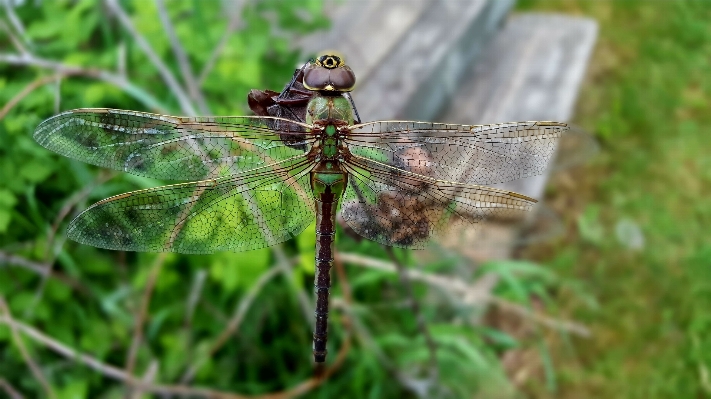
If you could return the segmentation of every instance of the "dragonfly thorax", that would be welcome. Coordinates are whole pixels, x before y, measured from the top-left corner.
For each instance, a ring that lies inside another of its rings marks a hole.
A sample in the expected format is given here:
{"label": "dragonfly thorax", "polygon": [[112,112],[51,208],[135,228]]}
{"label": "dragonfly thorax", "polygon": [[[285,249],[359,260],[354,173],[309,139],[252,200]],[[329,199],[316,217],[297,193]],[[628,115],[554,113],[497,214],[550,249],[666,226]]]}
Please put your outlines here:
{"label": "dragonfly thorax", "polygon": [[353,111],[349,102],[343,95],[321,95],[317,94],[308,102],[305,118],[307,124],[318,124],[325,125],[324,121],[340,121],[337,123],[348,125],[352,125],[354,121]]}
{"label": "dragonfly thorax", "polygon": [[314,127],[314,133],[318,136],[319,142],[317,149],[319,153],[319,158],[327,160],[338,160],[342,135],[348,131],[347,127],[353,124],[353,113],[350,104],[346,98],[342,96],[326,96],[316,95],[310,101],[307,107],[306,116],[306,122]]}

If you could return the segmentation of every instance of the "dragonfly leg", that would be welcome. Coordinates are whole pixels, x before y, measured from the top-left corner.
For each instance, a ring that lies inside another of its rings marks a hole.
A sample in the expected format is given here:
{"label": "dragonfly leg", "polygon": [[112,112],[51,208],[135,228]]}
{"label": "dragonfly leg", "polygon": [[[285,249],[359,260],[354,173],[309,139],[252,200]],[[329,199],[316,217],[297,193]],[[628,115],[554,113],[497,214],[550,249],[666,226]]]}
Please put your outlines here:
{"label": "dragonfly leg", "polygon": [[354,113],[355,119],[355,124],[360,124],[361,120],[356,107],[352,98],[349,92],[344,92],[344,96],[347,98],[351,105],[351,107]]}
{"label": "dragonfly leg", "polygon": [[285,88],[278,96],[278,100],[283,100],[287,98],[287,95],[296,82],[299,77],[302,76],[303,72],[307,66],[315,61],[314,59],[310,59],[295,73],[290,82]]}

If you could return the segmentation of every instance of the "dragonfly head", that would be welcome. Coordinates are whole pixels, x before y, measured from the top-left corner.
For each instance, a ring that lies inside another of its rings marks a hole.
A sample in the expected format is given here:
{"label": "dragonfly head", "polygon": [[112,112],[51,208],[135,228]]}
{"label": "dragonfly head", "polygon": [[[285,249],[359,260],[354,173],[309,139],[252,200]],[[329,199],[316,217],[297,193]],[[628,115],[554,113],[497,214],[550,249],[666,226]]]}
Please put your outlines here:
{"label": "dragonfly head", "polygon": [[327,94],[352,91],[355,84],[355,76],[351,68],[347,66],[341,57],[330,54],[326,54],[320,56],[312,63],[305,68],[303,82],[306,88],[313,91],[318,91]]}

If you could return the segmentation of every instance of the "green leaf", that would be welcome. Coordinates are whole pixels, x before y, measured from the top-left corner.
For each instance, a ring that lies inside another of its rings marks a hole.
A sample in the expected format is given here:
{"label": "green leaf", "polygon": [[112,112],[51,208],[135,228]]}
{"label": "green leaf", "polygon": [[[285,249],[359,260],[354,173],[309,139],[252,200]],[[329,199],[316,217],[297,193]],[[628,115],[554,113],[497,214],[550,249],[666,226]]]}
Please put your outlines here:
{"label": "green leaf", "polygon": [[599,221],[600,207],[593,205],[588,205],[582,215],[578,219],[578,231],[583,239],[593,244],[598,245],[602,244],[605,234],[604,228]]}
{"label": "green leaf", "polygon": [[299,254],[300,266],[305,273],[312,276],[315,272],[315,243],[316,237],[315,226],[315,222],[310,225],[296,238]]}
{"label": "green leaf", "polygon": [[89,381],[87,380],[72,380],[56,391],[57,397],[59,399],[85,399],[88,393]]}
{"label": "green leaf", "polygon": [[435,340],[443,346],[447,346],[459,352],[464,358],[461,360],[467,360],[481,370],[486,368],[489,364],[489,362],[480,349],[475,346],[462,337],[457,335],[437,335]]}
{"label": "green leaf", "polygon": [[92,355],[101,358],[110,352],[112,345],[114,344],[111,338],[111,332],[107,324],[97,319],[90,319],[88,324],[92,327],[83,332],[79,342],[82,349],[86,351],[90,351]]}
{"label": "green leaf", "polygon": [[229,292],[233,292],[239,287],[248,288],[258,279],[260,274],[269,266],[271,254],[271,248],[264,248],[256,250],[237,253],[224,253],[216,254],[211,257],[212,262],[210,265],[210,278],[222,285]]}
{"label": "green leaf", "polygon": [[12,218],[11,217],[11,212],[7,210],[0,208],[0,233],[6,233],[7,231]]}
{"label": "green leaf", "polygon": [[510,273],[525,277],[540,277],[546,279],[554,279],[556,274],[536,263],[523,260],[495,260],[497,261],[486,262],[480,269],[480,273],[497,273],[495,274]]}
{"label": "green leaf", "polygon": [[48,161],[42,162],[38,160],[31,160],[21,166],[20,171],[20,176],[24,177],[27,180],[32,183],[37,183],[42,181],[46,179],[53,171],[52,165],[47,162]]}
{"label": "green leaf", "polygon": [[492,341],[493,344],[498,345],[507,349],[514,348],[519,346],[519,342],[512,336],[503,331],[491,328],[482,328],[483,335],[487,338]]}
{"label": "green leaf", "polygon": [[59,302],[67,300],[71,298],[71,289],[67,286],[55,279],[49,279],[47,282],[46,291],[46,295],[50,298]]}

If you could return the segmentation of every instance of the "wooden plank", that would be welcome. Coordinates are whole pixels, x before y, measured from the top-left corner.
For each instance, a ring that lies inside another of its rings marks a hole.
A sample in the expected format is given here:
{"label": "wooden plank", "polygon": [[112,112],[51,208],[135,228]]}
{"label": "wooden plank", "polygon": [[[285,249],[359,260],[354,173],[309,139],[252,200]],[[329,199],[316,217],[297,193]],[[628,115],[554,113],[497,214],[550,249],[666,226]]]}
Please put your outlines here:
{"label": "wooden plank", "polygon": [[344,55],[349,66],[355,71],[358,81],[358,90],[368,80],[368,76],[396,45],[412,30],[413,26],[426,10],[431,0],[403,1],[399,0],[387,1],[361,0],[352,0],[344,2],[328,2],[325,11],[332,21],[332,29],[328,31],[309,36],[298,45],[306,52],[314,54],[327,50],[333,50]]}
{"label": "wooden plank", "polygon": [[[326,49],[337,49],[344,55],[358,77],[358,83],[353,95],[363,120],[396,119],[435,120],[453,123],[488,123],[527,120],[568,120],[596,37],[597,25],[590,19],[552,15],[528,14],[512,16],[501,26],[513,0],[474,0],[465,2],[448,0],[388,0],[351,0],[328,11],[333,14],[334,30],[312,37],[300,44],[309,51],[316,52]],[[507,258],[518,231],[515,221],[507,221],[488,228],[454,232],[449,243],[472,259]],[[541,197],[547,176],[538,176],[497,186],[537,198]]]}
{"label": "wooden plank", "polygon": [[513,0],[476,0],[464,1],[442,0],[352,0],[332,12],[334,29],[330,32],[309,37],[299,45],[310,53],[332,48],[346,55],[346,60],[356,74],[358,81],[353,96],[363,120],[410,118],[425,120],[434,118],[457,89],[458,83],[468,66],[494,34],[513,3]]}
{"label": "wooden plank", "polygon": [[[567,121],[571,118],[577,95],[597,34],[597,24],[591,19],[547,14],[522,14],[511,17],[477,62],[470,67],[467,79],[462,80],[459,93],[451,98],[448,108],[436,119],[450,123],[474,124],[534,120]],[[505,222],[491,224],[481,228],[454,232],[444,240],[445,246],[455,249],[469,258],[478,260],[507,258],[516,239],[519,225]],[[491,186],[518,192],[534,198],[541,198],[548,176],[542,175]]]}
{"label": "wooden plank", "polygon": [[[436,119],[454,123],[490,123],[533,120],[569,121],[572,115],[577,95],[597,34],[597,24],[592,19],[548,14],[522,14],[511,17],[478,62],[470,67],[467,79],[462,81],[458,94],[454,96],[446,111]],[[547,176],[538,176],[498,186],[540,199]]]}

